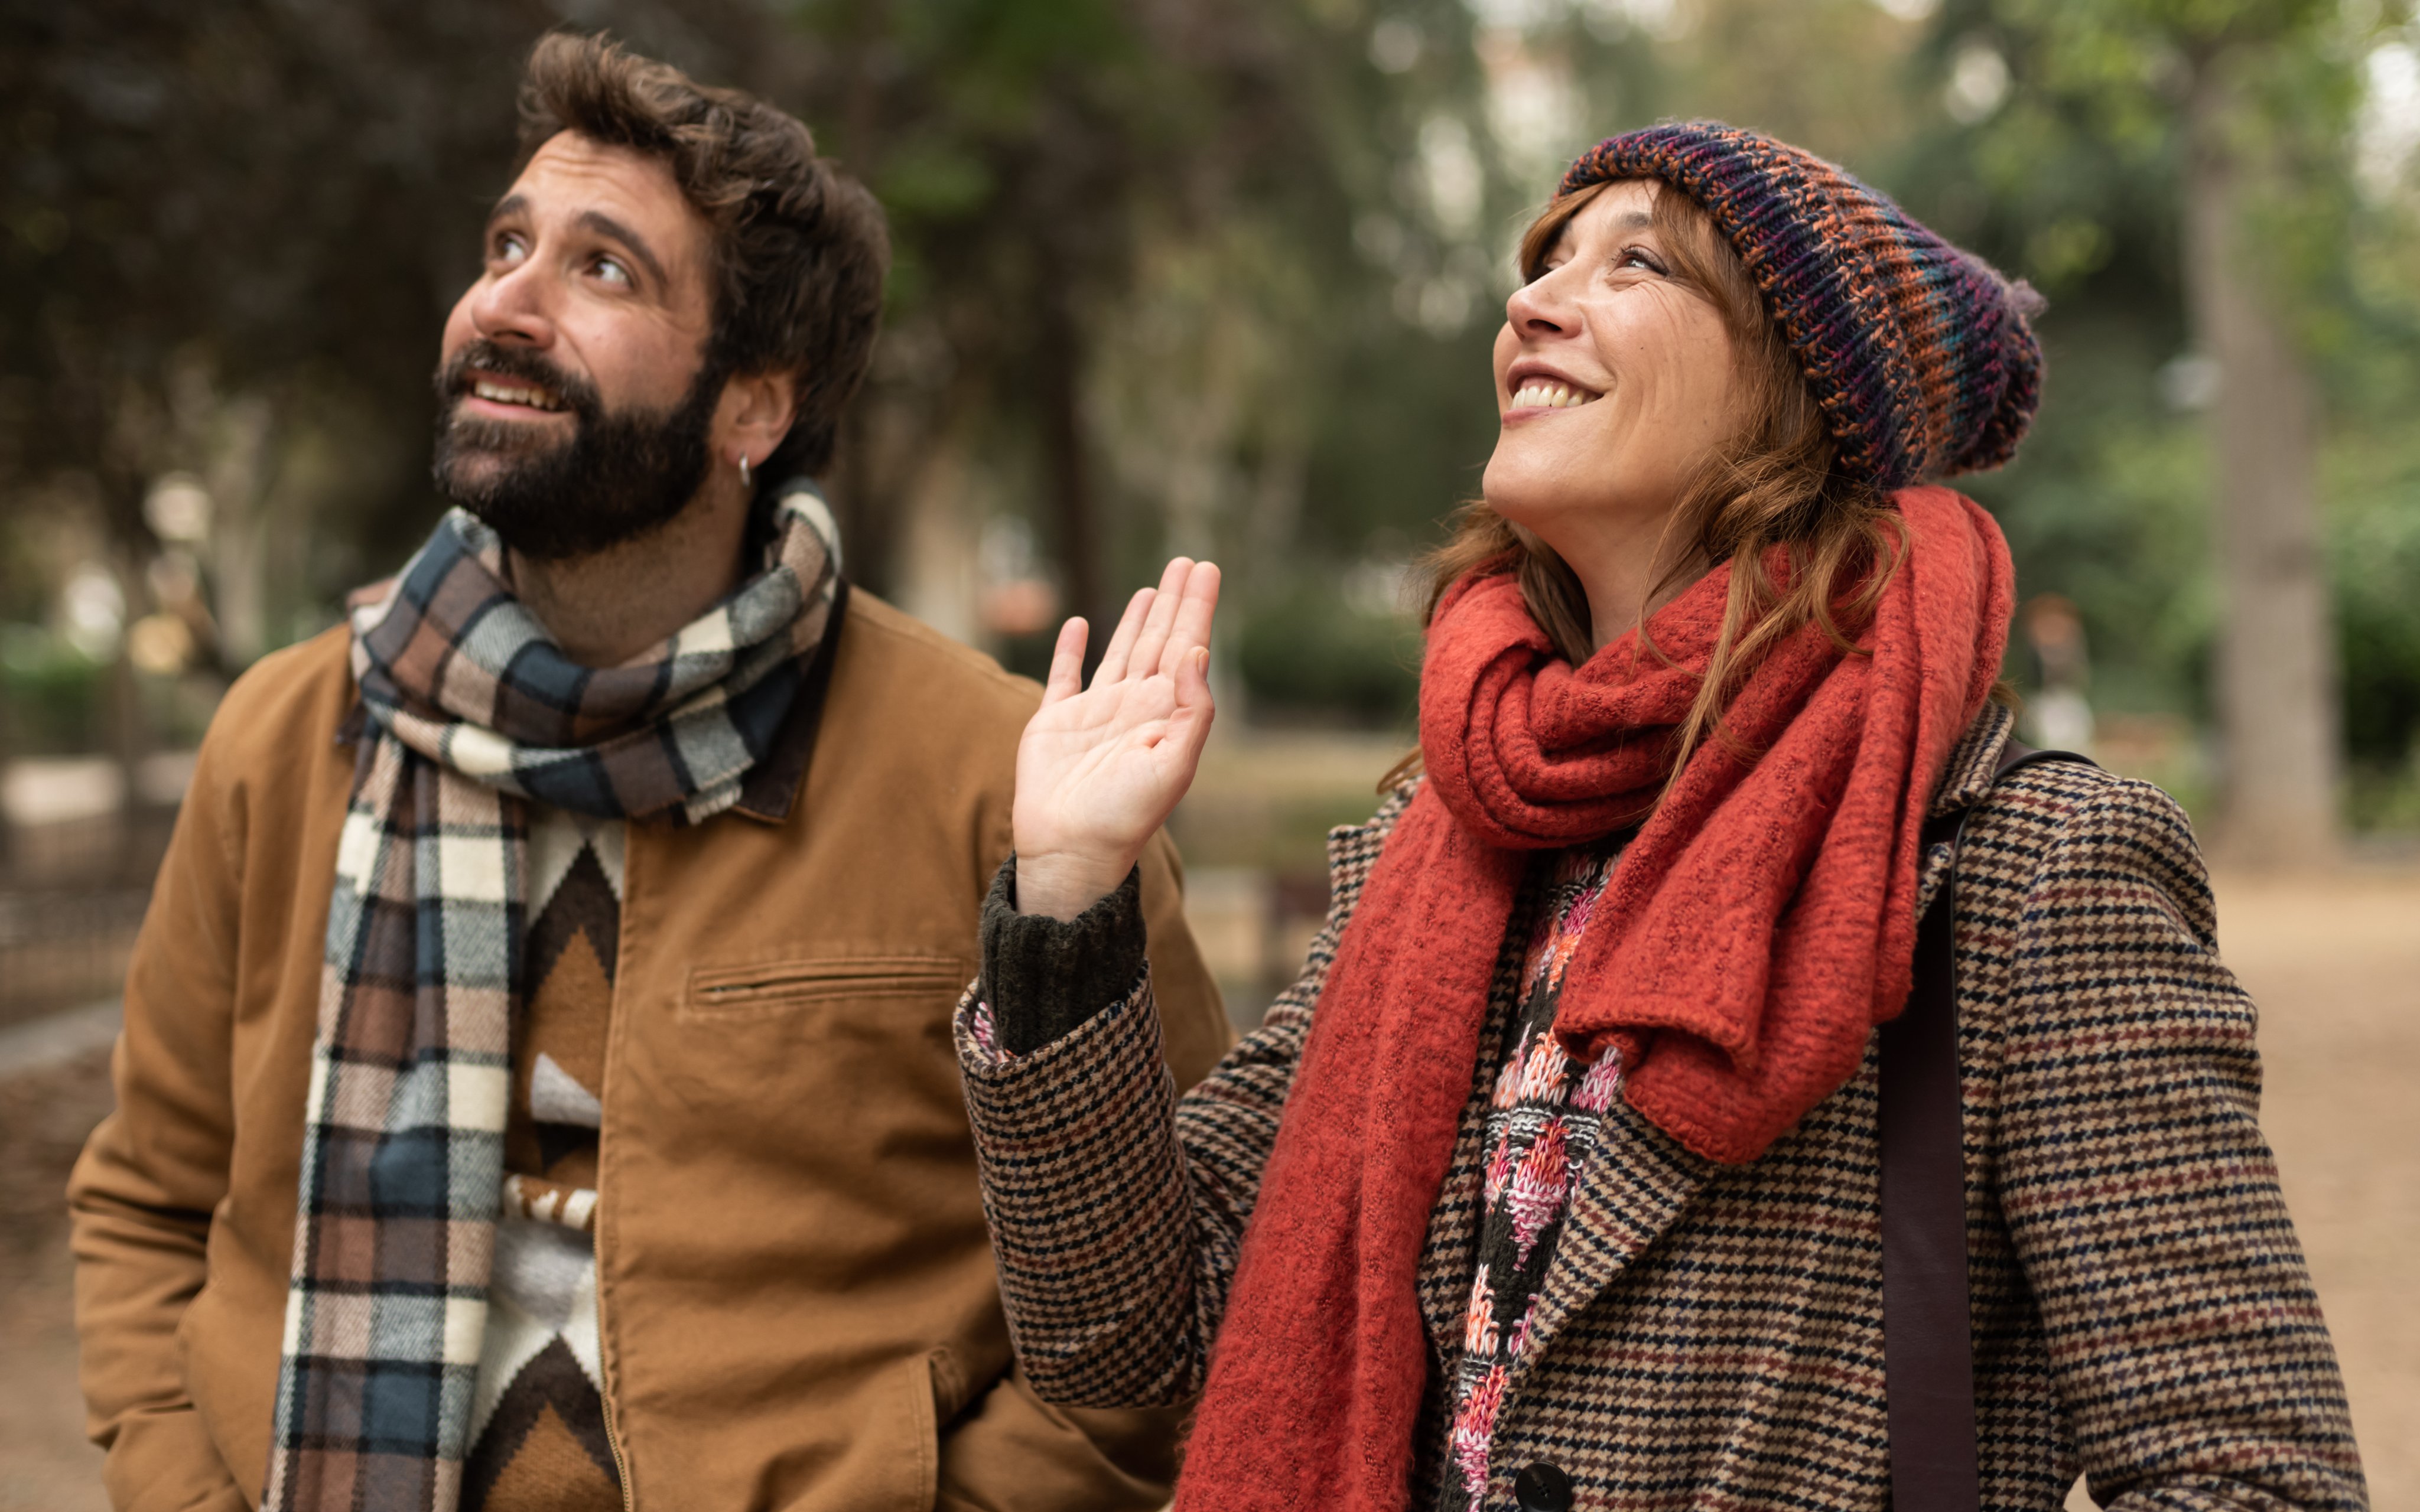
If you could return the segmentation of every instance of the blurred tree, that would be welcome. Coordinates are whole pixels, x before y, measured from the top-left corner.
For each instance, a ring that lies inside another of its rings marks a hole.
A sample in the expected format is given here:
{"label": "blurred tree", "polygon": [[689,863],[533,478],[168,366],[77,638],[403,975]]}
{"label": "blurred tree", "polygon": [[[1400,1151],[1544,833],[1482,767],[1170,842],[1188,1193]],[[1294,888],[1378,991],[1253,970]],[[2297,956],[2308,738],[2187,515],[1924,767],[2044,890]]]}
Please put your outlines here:
{"label": "blurred tree", "polygon": [[2304,0],[2237,4],[2223,17],[2171,0],[2144,18],[2184,43],[2187,69],[2184,270],[2194,325],[2219,379],[2211,418],[2217,471],[2214,502],[2223,604],[2217,682],[2226,751],[2221,837],[2236,856],[2261,862],[2332,860],[2337,849],[2342,709],[2319,503],[2319,422],[2318,388],[2290,302],[2275,290],[2294,270],[2265,251],[2252,213],[2264,183],[2283,187],[2305,172],[2342,181],[2350,90],[2311,65],[2319,32],[2335,8]]}
{"label": "blurred tree", "polygon": [[[165,474],[193,474],[208,493],[201,559],[216,604],[217,654],[226,673],[290,637],[292,609],[323,608],[353,579],[396,563],[434,514],[424,473],[437,331],[444,311],[475,270],[478,226],[513,162],[513,91],[521,54],[558,14],[541,0],[384,0],[337,6],[240,0],[197,7],[157,0],[0,0],[0,490],[17,506],[89,509],[131,620],[150,607],[162,545],[145,502]],[[638,0],[592,8],[593,20],[712,69],[765,55],[753,42],[781,33],[750,0],[675,6]],[[110,671],[113,743],[131,763],[147,738],[123,651]]]}
{"label": "blurred tree", "polygon": [[[1711,114],[1766,129],[1851,163],[1931,222],[2051,293],[2049,401],[2024,455],[2007,472],[1970,483],[2007,522],[2028,590],[2059,589],[2078,600],[2116,665],[2101,687],[2123,707],[2196,709],[2204,660],[2214,663],[2227,782],[2226,836],[2244,856],[2315,856],[2334,847],[2338,732],[2371,752],[2400,752],[2411,738],[2400,694],[2349,713],[2336,696],[2335,652],[2356,659],[2357,688],[2400,687],[2405,662],[2346,570],[2331,585],[2320,510],[2324,383],[2334,382],[2336,413],[2380,409],[2413,386],[2410,278],[2390,311],[2353,267],[2409,246],[2411,217],[2364,239],[2353,178],[2362,57],[2411,8],[2299,0],[1878,0],[1869,5],[1728,0],[1648,4],[1573,5],[1559,36],[1584,56],[1599,129],[1634,125],[1650,113]],[[2337,425],[2338,450],[2378,447],[2357,425]]]}
{"label": "blurred tree", "polygon": [[[1094,313],[1125,292],[1135,197],[1154,187],[1179,190],[1189,175],[1187,116],[1202,105],[1202,82],[1177,69],[1167,28],[1178,21],[1094,0],[959,0],[903,8],[870,0],[810,0],[796,11],[797,24],[817,46],[798,97],[830,121],[832,141],[886,202],[898,252],[885,361],[850,424],[837,489],[859,575],[879,584],[892,579],[902,530],[970,542],[974,521],[963,518],[964,455],[978,409],[1015,411],[1039,451],[1053,538],[1076,606],[1097,618],[1102,607],[1094,462],[1079,404]],[[917,517],[940,511],[953,517],[938,532]]]}
{"label": "blurred tree", "polygon": [[[1371,18],[1352,0],[1302,8],[1267,0],[1186,5],[1005,0],[670,5],[630,0],[580,12],[698,73],[752,86],[800,113],[884,194],[901,249],[889,332],[834,479],[858,577],[892,588],[897,541],[929,516],[963,555],[986,511],[1026,475],[1077,606],[1103,609],[1103,554],[1262,542],[1276,555],[1293,533],[1327,381],[1352,365],[1373,302],[1354,238],[1357,208],[1395,198],[1422,120],[1390,108],[1397,97],[1463,88],[1476,73],[1459,5],[1429,0],[1394,9],[1388,67],[1370,61]],[[143,565],[159,548],[142,505],[156,480],[180,470],[209,486],[215,538],[204,554],[230,671],[290,632],[264,598],[320,605],[415,540],[431,508],[421,472],[434,332],[472,270],[478,217],[510,168],[510,87],[522,50],[559,13],[541,0],[312,7],[250,0],[202,8],[122,0],[71,8],[0,0],[0,486],[13,498],[90,499],[102,521],[132,614],[146,608]],[[1440,275],[1430,239],[1394,227],[1395,282]],[[1173,405],[1143,354],[1194,369]]]}
{"label": "blurred tree", "polygon": [[1979,118],[1964,146],[1984,184],[2024,221],[2022,263],[2055,284],[2086,281],[2111,260],[2111,227],[2133,249],[2176,248],[2174,283],[2193,348],[2163,372],[2172,404],[2209,410],[2211,524],[2217,569],[2215,691],[2223,741],[2221,838],[2237,856],[2262,861],[2319,860],[2336,850],[2342,715],[2319,494],[2321,419],[2312,307],[2326,297],[2346,221],[2359,43],[2380,20],[2321,0],[1965,0],[1944,10],[1931,55],[1947,75],[1947,107]]}
{"label": "blurred tree", "polygon": [[[110,542],[130,618],[149,609],[158,549],[142,502],[172,472],[200,479],[215,517],[198,560],[229,669],[324,615],[344,587],[399,560],[434,512],[423,473],[437,321],[473,269],[477,221],[510,167],[510,85],[527,41],[568,9],[707,77],[751,86],[798,113],[887,201],[899,250],[884,336],[832,482],[855,577],[962,634],[1000,640],[1048,611],[1031,591],[985,624],[980,584],[1049,556],[1071,607],[1099,615],[1166,550],[1216,551],[1232,568],[1229,657],[1268,711],[1400,717],[1416,653],[1388,607],[1402,566],[1476,483],[1495,433],[1486,366],[1515,232],[1570,155],[1600,135],[1669,115],[1722,115],[1840,159],[2052,297],[2048,403],[2022,459],[1971,486],[2007,524],[2026,589],[2072,598],[2095,647],[2095,697],[2114,708],[2201,713],[2213,640],[2254,631],[2290,594],[2218,593],[2214,493],[2259,475],[2212,456],[2228,444],[2305,480],[2311,445],[2325,455],[2352,751],[2380,771],[2403,762],[2420,716],[2420,631],[2390,586],[2420,516],[2420,448],[2401,439],[2420,376],[2420,271],[2408,265],[2416,194],[2365,199],[2349,188],[2348,119],[2365,40],[2409,8],[2282,0],[712,0],[162,3],[0,1],[0,492],[87,521],[39,539]],[[2285,359],[2215,386],[2213,287],[2246,292]],[[23,620],[54,587],[16,520],[0,521],[0,619]],[[2188,189],[2224,165],[2232,253],[2187,219]],[[2272,703],[2267,726],[2323,729],[2324,706]],[[2288,401],[2205,416],[2285,373]]]}
{"label": "blurred tree", "polygon": [[[1072,609],[1102,620],[1124,595],[1109,586],[1167,547],[1197,552],[1292,536],[1310,440],[1369,296],[1353,243],[1356,208],[1389,196],[1412,142],[1393,135],[1389,96],[1409,92],[1423,43],[1390,75],[1367,61],[1370,19],[1355,0],[1305,8],[1274,0],[1162,4],[1090,0],[945,0],[906,8],[867,0],[808,0],[795,14],[815,52],[795,95],[885,200],[898,251],[884,347],[846,440],[835,486],[860,577],[899,586],[908,603],[956,632],[981,517],[1025,475]],[[1450,0],[1396,11],[1399,28],[1427,23],[1446,32],[1430,71],[1472,76],[1466,22]]]}

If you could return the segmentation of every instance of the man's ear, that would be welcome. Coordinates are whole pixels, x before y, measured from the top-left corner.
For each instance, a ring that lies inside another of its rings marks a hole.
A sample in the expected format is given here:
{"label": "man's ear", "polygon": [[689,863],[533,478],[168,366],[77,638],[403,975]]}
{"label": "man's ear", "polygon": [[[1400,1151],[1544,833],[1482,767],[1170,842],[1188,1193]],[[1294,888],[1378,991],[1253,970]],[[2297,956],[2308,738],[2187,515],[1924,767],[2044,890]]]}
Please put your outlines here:
{"label": "man's ear", "polygon": [[747,455],[758,464],[777,447],[789,431],[797,414],[797,374],[778,370],[737,375],[729,378],[718,408],[717,429],[721,432],[721,447],[729,453]]}

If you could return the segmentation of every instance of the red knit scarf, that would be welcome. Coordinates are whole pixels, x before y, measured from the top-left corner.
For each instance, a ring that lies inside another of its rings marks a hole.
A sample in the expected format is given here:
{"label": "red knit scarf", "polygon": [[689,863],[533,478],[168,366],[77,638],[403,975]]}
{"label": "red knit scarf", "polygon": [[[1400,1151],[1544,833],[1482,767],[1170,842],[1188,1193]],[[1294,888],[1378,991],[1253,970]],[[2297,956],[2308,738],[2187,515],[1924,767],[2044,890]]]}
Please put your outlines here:
{"label": "red knit scarf", "polygon": [[[1404,1506],[1427,1356],[1414,1281],[1426,1230],[1470,1090],[1486,997],[1528,853],[1593,841],[1634,820],[1665,790],[1670,740],[1706,666],[1730,588],[1720,566],[1650,620],[1657,658],[1625,634],[1577,669],[1558,659],[1506,574],[1474,577],[1451,590],[1431,626],[1419,703],[1427,781],[1402,817],[1373,871],[1329,973],[1249,1225],[1178,1493],[1179,1509],[1310,1508],[1396,1512]],[[1619,1049],[1633,1106],[1691,1150],[1720,1163],[1750,1162],[1854,1072],[1873,1026],[1898,1012],[1910,989],[1920,823],[1935,784],[1998,674],[2009,616],[2013,575],[2004,538],[1978,505],[1944,488],[1914,488],[1895,497],[1912,544],[1852,656],[1811,625],[1784,640],[1741,685],[1725,717],[1752,764],[1706,740],[1625,850],[1565,979],[1556,1032],[1576,1055]]]}

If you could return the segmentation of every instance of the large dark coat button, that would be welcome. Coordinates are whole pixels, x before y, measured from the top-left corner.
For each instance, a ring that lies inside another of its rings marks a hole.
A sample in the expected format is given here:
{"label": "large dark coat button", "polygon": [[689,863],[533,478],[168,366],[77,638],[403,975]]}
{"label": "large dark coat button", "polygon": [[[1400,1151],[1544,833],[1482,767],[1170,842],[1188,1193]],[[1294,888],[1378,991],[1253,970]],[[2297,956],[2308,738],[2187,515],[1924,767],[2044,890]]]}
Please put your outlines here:
{"label": "large dark coat button", "polygon": [[1514,1480],[1513,1489],[1520,1507],[1526,1512],[1569,1512],[1574,1501],[1574,1486],[1567,1473],[1552,1463],[1540,1461],[1530,1464],[1519,1472]]}

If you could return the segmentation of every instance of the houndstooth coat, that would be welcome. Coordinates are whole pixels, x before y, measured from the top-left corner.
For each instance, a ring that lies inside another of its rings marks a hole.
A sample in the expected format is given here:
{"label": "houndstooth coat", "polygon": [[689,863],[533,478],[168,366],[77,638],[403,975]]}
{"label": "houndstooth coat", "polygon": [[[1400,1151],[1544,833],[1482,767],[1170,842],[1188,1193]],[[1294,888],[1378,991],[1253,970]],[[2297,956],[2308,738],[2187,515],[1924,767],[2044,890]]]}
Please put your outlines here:
{"label": "houndstooth coat", "polygon": [[[2367,1499],[2335,1356],[2257,1122],[2254,1007],[2216,955],[2211,893],[2185,817],[2158,789],[2072,764],[2039,764],[1992,783],[2010,716],[1993,706],[1960,745],[1932,809],[1972,808],[1958,872],[1955,930],[1982,1501],[1991,1512],[2057,1509],[2080,1468],[2103,1508],[2364,1508]],[[1576,1187],[1531,1330],[1497,1421],[1484,1506],[1512,1508],[1513,1476],[1542,1460],[1569,1474],[1578,1508],[1880,1509],[1889,1504],[1884,1396],[1875,1057],[1753,1165],[1724,1167],[1693,1155],[1618,1100]],[[1409,787],[1364,825],[1330,834],[1331,909],[1301,977],[1213,1074],[1179,1101],[1163,1068],[1147,972],[1130,995],[1031,1056],[997,1054],[971,999],[959,1017],[959,1049],[1008,1313],[1023,1365],[1046,1397],[1094,1407],[1179,1404],[1201,1388],[1261,1179],[1326,972]],[[1434,1506],[1443,1466],[1445,1398],[1479,1243],[1486,1098],[1499,1070],[1528,920],[1518,912],[1495,978],[1468,1100],[1416,1280],[1433,1352],[1410,1504]],[[1947,873],[1947,846],[1926,857],[1924,900]]]}

